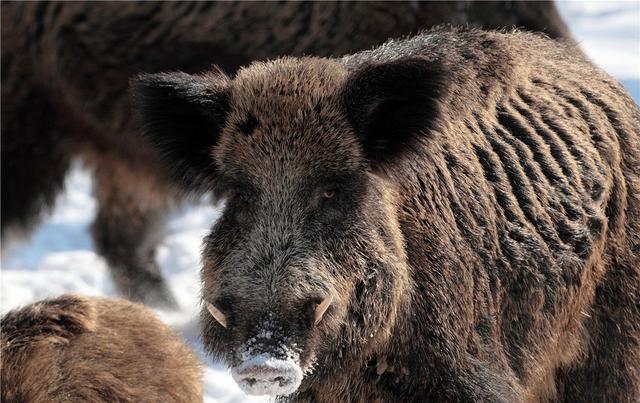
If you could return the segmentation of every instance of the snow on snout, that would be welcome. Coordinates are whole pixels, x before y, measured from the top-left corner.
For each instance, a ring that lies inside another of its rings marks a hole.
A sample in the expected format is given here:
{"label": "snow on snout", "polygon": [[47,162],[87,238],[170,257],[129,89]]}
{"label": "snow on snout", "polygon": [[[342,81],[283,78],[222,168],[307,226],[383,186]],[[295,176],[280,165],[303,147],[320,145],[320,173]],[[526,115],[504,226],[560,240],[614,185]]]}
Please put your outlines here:
{"label": "snow on snout", "polygon": [[278,325],[273,313],[268,313],[268,319],[259,326],[259,330],[255,336],[248,339],[238,353],[239,364],[231,369],[232,377],[243,391],[249,395],[259,395],[282,396],[294,393],[302,383],[303,371],[300,365],[300,357],[296,344],[283,335],[282,327]]}
{"label": "snow on snout", "polygon": [[239,386],[246,394],[253,395],[267,395],[276,396],[288,395],[295,392],[300,385],[303,377],[303,371],[292,355],[288,355],[285,359],[277,358],[270,354],[266,353],[256,355],[250,356],[238,366],[233,368],[231,372],[233,378]]}

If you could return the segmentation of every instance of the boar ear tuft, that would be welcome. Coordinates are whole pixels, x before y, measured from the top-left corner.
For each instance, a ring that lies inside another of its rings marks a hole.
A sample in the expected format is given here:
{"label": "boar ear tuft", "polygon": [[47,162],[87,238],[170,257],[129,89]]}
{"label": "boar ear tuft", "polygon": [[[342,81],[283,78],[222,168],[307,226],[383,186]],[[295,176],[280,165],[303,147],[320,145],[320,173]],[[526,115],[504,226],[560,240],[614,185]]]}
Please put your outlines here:
{"label": "boar ear tuft", "polygon": [[212,150],[217,141],[226,119],[229,110],[231,82],[229,78],[219,70],[200,75],[193,75],[181,72],[149,74],[142,74],[132,80],[131,85],[133,104],[140,114],[146,136],[159,153],[164,163],[174,177],[187,191],[204,192],[210,189],[216,174],[212,154]]}
{"label": "boar ear tuft", "polygon": [[391,61],[368,63],[358,67],[350,73],[342,90],[342,97],[347,116],[353,126],[367,156],[373,165],[392,159],[419,138],[425,135],[434,127],[445,91],[446,77],[445,70],[440,62],[428,60],[422,57],[407,57]]}

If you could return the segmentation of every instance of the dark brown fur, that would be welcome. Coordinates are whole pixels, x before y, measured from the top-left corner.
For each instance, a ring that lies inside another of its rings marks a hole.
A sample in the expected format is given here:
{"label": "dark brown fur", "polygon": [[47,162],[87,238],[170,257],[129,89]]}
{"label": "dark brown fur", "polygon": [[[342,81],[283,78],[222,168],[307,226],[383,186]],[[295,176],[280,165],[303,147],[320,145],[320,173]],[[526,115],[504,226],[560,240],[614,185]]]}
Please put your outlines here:
{"label": "dark brown fur", "polygon": [[198,359],[168,327],[162,323],[144,306],[123,300],[67,295],[41,301],[8,313],[1,319],[1,396],[3,402],[202,402],[202,371]]}
{"label": "dark brown fur", "polygon": [[[178,177],[194,190],[210,189],[226,200],[225,211],[204,242],[203,297],[227,317],[224,328],[203,310],[204,339],[210,351],[236,369],[254,352],[298,358],[306,375],[294,399],[305,401],[441,401],[445,402],[590,401],[638,402],[640,396],[640,118],[638,108],[618,83],[586,60],[571,44],[558,44],[533,34],[451,30],[437,30],[340,59],[284,58],[243,68],[232,81],[218,70],[197,77],[181,73],[140,76],[133,89],[150,137]],[[334,301],[318,325],[313,322],[314,306],[330,294]]]}
{"label": "dark brown fur", "polygon": [[492,27],[515,26],[546,32],[553,37],[568,37],[568,33],[553,4],[545,2],[385,3],[314,3],[190,2],[100,3],[22,3],[2,2],[2,229],[31,223],[43,207],[53,205],[72,157],[81,156],[93,170],[99,210],[92,229],[96,249],[107,259],[119,290],[126,296],[148,303],[171,304],[172,299],[155,262],[155,248],[166,212],[179,198],[173,185],[158,165],[156,154],[138,134],[138,126],[132,118],[127,95],[127,79],[137,73],[169,70],[200,71],[215,63],[229,73],[253,60],[286,55],[314,54],[320,56],[343,54],[377,45],[388,38],[407,35],[436,24],[449,23]]}

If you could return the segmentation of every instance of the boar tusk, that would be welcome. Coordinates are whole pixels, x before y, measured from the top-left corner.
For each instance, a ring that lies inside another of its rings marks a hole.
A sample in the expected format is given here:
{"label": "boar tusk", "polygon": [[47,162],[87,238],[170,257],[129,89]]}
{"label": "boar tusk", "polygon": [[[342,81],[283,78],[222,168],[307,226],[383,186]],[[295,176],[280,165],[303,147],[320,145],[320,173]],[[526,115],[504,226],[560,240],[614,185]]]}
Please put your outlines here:
{"label": "boar tusk", "polygon": [[212,304],[208,302],[207,301],[206,306],[209,312],[216,320],[219,323],[225,328],[227,328],[226,316],[217,308]]}
{"label": "boar tusk", "polygon": [[333,297],[330,295],[324,299],[321,303],[316,306],[315,313],[315,323],[313,324],[317,325],[330,305],[332,301]]}

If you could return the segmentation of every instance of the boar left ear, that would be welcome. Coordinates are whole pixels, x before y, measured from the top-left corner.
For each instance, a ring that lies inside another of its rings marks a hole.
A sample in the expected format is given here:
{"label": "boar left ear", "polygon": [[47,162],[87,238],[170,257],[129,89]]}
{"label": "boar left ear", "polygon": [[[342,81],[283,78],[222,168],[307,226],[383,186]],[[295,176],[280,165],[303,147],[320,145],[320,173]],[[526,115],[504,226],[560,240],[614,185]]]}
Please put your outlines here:
{"label": "boar left ear", "polygon": [[386,62],[376,62],[360,66],[349,75],[345,82],[341,94],[347,117],[353,126],[367,156],[373,165],[393,158],[413,142],[433,128],[440,111],[440,106],[445,90],[446,74],[441,62],[428,60],[422,57],[408,57]]}
{"label": "boar left ear", "polygon": [[146,136],[158,151],[164,163],[172,175],[187,191],[204,192],[211,188],[216,175],[212,151],[224,126],[229,111],[231,82],[225,74],[218,70],[200,75],[193,75],[181,72],[150,74],[141,74],[130,83],[134,107],[140,112]]}

